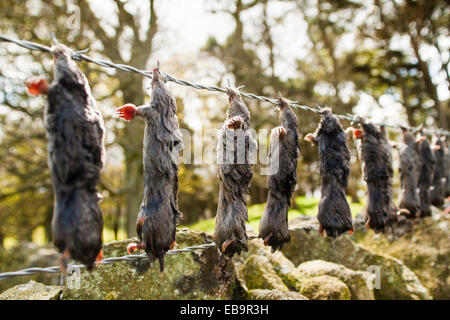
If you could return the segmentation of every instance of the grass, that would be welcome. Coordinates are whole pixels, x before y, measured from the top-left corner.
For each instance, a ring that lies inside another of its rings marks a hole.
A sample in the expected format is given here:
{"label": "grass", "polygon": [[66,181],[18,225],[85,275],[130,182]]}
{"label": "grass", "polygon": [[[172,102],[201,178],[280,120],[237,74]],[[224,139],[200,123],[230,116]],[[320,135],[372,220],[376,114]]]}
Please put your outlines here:
{"label": "grass", "polygon": [[[320,199],[313,197],[300,196],[295,199],[298,209],[290,209],[288,213],[288,218],[293,219],[299,216],[316,216],[318,210],[318,206]],[[256,231],[258,231],[259,221],[265,207],[265,203],[261,204],[256,204],[248,207],[249,225]],[[200,231],[205,231],[209,233],[214,233],[214,218],[207,219],[185,226],[190,229]],[[364,207],[365,203],[352,203],[349,198],[348,200],[353,217],[356,216]]]}
{"label": "grass", "polygon": [[[32,233],[32,242],[37,244],[42,245],[48,244],[46,242],[45,232],[44,227],[41,226],[34,229]],[[115,240],[114,234],[113,230],[105,227],[103,230],[103,242],[106,243]],[[17,245],[18,243],[17,239],[10,237],[6,237],[4,240],[4,246],[6,249],[10,249]],[[118,235],[119,240],[128,238],[125,230],[119,230]]]}
{"label": "grass", "polygon": [[[293,219],[299,216],[315,216],[318,210],[319,198],[302,196],[300,196],[295,199],[297,205],[297,209],[290,209],[288,213],[288,218]],[[256,204],[248,207],[249,224],[257,233],[259,225],[259,221],[265,207],[265,203],[260,204]],[[214,218],[205,219],[189,225],[180,226],[180,228],[187,227],[190,229],[198,231],[204,231],[210,233],[214,233]],[[33,230],[32,241],[42,245],[46,243],[45,238],[44,227],[39,227]],[[365,203],[352,203],[348,197],[348,200],[353,217],[363,209]],[[103,241],[106,243],[115,240],[113,229],[105,228],[103,230]],[[4,244],[5,248],[12,248],[17,244],[17,240],[10,237],[5,237]],[[126,239],[126,234],[125,230],[119,230],[118,239]]]}

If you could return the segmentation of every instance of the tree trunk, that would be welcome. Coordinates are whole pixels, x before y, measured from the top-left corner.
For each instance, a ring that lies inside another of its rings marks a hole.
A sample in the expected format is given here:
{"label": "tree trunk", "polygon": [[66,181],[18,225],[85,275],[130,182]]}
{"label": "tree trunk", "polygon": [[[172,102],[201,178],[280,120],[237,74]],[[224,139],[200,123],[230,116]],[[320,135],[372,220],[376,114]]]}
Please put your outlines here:
{"label": "tree trunk", "polygon": [[0,249],[4,249],[4,241],[5,237],[3,233],[0,232]]}
{"label": "tree trunk", "polygon": [[114,238],[116,241],[119,240],[118,234],[119,230],[120,221],[121,213],[121,205],[120,200],[118,200],[116,206],[116,212],[114,221],[113,226]]}
{"label": "tree trunk", "polygon": [[[126,206],[127,228],[127,238],[136,236],[136,222],[139,211],[143,193],[143,171],[142,148],[144,128],[144,122],[139,118],[126,123],[122,144],[125,153],[126,173]],[[123,73],[119,78],[121,87],[123,88],[123,95],[124,103],[131,102],[138,106],[144,103],[144,95],[142,91],[142,77],[129,73]],[[142,62],[134,64],[140,67],[144,66],[146,62]]]}
{"label": "tree trunk", "polygon": [[401,88],[403,104],[407,116],[408,124],[409,126],[414,127],[416,126],[416,122],[414,118],[414,110],[409,104],[409,98],[406,86],[404,82],[401,83]]}
{"label": "tree trunk", "polygon": [[428,63],[421,58],[419,51],[419,40],[414,36],[410,34],[411,45],[414,51],[415,55],[418,60],[418,68],[422,71],[423,75],[423,80],[429,96],[434,101],[435,105],[438,115],[436,121],[442,129],[447,130],[447,115],[445,111],[442,107],[441,102],[438,97],[437,90],[437,86],[433,82],[429,70]]}
{"label": "tree trunk", "polygon": [[53,240],[52,224],[52,220],[53,212],[52,207],[49,207],[49,211],[46,214],[44,225],[45,236],[46,242],[51,243]]}

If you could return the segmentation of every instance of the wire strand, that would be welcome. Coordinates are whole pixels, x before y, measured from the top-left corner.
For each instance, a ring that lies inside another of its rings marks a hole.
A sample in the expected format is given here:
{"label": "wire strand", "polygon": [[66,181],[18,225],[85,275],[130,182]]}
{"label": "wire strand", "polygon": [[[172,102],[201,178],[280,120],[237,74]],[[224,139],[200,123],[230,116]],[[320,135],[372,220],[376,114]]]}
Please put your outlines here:
{"label": "wire strand", "polygon": [[[59,266],[45,267],[47,268],[34,267],[16,271],[0,273],[0,281],[13,277],[26,276],[34,275],[40,273],[61,273]],[[123,261],[129,261],[144,260],[148,259],[147,254],[138,254],[136,255],[127,255],[119,257],[113,257],[104,259],[99,262],[98,265],[105,265]],[[181,253],[194,252],[197,250],[204,250],[217,247],[216,242],[212,242],[180,249],[175,249],[167,251],[166,255],[176,255]],[[313,230],[317,231],[319,226],[307,223],[300,226],[290,228],[289,231],[296,231],[303,230],[308,233]],[[357,219],[353,221],[356,230],[363,229],[364,221]],[[86,265],[69,265],[72,270],[77,269],[85,269]],[[259,239],[255,234],[247,237],[248,240]],[[184,228],[180,231],[185,231],[189,229]]]}
{"label": "wire strand", "polygon": [[[92,58],[82,53],[87,50],[82,50],[80,51],[72,51],[72,59],[79,61],[84,61],[95,64],[102,67],[109,68],[114,68],[123,71],[136,73],[148,78],[152,79],[152,72],[147,70],[141,70],[135,67],[123,64],[117,64],[107,60]],[[188,86],[200,90],[205,90],[213,92],[227,93],[227,89],[216,86],[207,86],[176,78],[168,73],[162,73],[166,80],[183,86]],[[29,50],[51,53],[53,51],[50,47],[29,41],[14,39],[0,34],[0,40],[3,41],[12,43]],[[271,98],[250,93],[240,91],[241,96],[275,105],[279,105],[278,99]],[[308,106],[299,104],[295,102],[289,102],[290,106],[296,109],[299,109],[317,114],[321,114],[320,107],[315,108]],[[444,130],[440,128],[424,128],[422,133],[431,135],[434,134],[450,136],[450,131]],[[350,114],[343,115],[337,114],[333,114],[338,118],[342,120],[346,120],[350,122],[357,123],[361,122],[360,117]],[[388,127],[395,130],[401,130],[400,126],[392,125],[381,122],[377,122],[376,125]],[[401,126],[414,132],[418,131],[418,128],[405,125]]]}
{"label": "wire strand", "polygon": [[[74,60],[90,62],[105,68],[113,68],[127,72],[133,72],[148,78],[152,79],[152,72],[140,69],[127,65],[121,64],[117,64],[107,60],[95,59],[84,54],[85,50],[80,51],[72,51],[72,57]],[[56,266],[45,268],[30,268],[12,272],[0,273],[0,281],[12,277],[32,275],[38,273],[60,273],[60,268]],[[24,40],[13,39],[0,34],[0,40],[12,43],[29,50],[51,53],[52,49],[50,47]],[[167,73],[163,73],[167,81],[170,81],[183,86],[188,86],[200,90],[205,90],[215,92],[227,93],[226,89],[216,86],[207,86],[191,82],[184,80],[178,79]],[[103,265],[123,261],[130,261],[138,259],[148,259],[144,253],[139,255],[128,255],[120,257],[115,257],[103,259],[99,264]],[[185,248],[181,249],[169,250],[166,255],[171,255],[216,247],[216,243],[209,243]],[[275,105],[279,104],[278,99],[275,99],[244,92],[239,92],[242,96]],[[320,107],[315,108],[299,104],[295,102],[288,102],[294,108],[312,112],[316,114],[321,114]],[[359,117],[351,114],[343,115],[335,114],[336,118],[353,122],[361,122]],[[424,133],[432,134],[435,133],[450,136],[450,132],[440,129],[423,129]],[[318,230],[317,225],[306,225],[296,227],[288,230],[304,230],[308,232],[312,230]],[[394,129],[400,129],[400,127],[381,123],[376,123]],[[83,265],[72,265],[72,268],[87,268]],[[402,126],[416,132],[417,128],[407,126]],[[354,220],[355,225],[365,224],[362,221]],[[258,237],[249,235],[248,239],[254,239]]]}

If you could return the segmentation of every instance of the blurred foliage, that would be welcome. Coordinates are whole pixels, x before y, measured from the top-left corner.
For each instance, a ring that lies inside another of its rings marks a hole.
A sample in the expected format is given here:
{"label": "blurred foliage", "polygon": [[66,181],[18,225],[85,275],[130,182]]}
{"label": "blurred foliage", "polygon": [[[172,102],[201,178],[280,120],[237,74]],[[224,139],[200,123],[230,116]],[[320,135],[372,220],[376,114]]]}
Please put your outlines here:
{"label": "blurred foliage", "polygon": [[[302,216],[316,216],[320,199],[315,197],[299,196],[295,198],[295,207],[299,209],[290,209],[288,213],[288,219],[290,220]],[[249,226],[257,233],[259,229],[259,221],[264,210],[265,204],[256,204],[248,207]],[[187,225],[189,229],[200,231],[205,231],[210,233],[214,233],[214,218],[202,220],[193,224]],[[348,198],[353,218],[364,209],[365,204],[358,202],[351,202],[351,198]]]}
{"label": "blurred foliage", "polygon": [[[231,33],[222,41],[211,36],[203,46],[197,59],[184,64],[182,53],[168,57],[165,62],[177,77],[209,84],[224,85],[221,81],[225,76],[232,76],[235,86],[245,85],[244,91],[275,97],[279,90],[285,96],[306,105],[327,105],[340,114],[350,112],[360,103],[363,93],[372,98],[374,109],[381,106],[380,99],[387,95],[402,106],[409,124],[413,126],[425,121],[427,125],[449,128],[448,100],[439,100],[439,86],[450,84],[448,48],[450,9],[446,0],[378,0],[371,2],[352,0],[283,0],[215,0],[205,2],[209,15],[225,15],[232,25]],[[0,48],[0,207],[0,247],[8,240],[31,241],[36,230],[43,230],[45,241],[51,242],[51,218],[53,207],[53,197],[47,165],[46,142],[42,117],[45,99],[28,97],[21,82],[32,75],[51,75],[51,57],[45,54],[18,49],[1,43]],[[40,0],[26,1],[0,1],[0,33],[49,45],[51,31],[63,42],[76,49],[91,48],[89,55],[148,69],[154,50],[153,38],[167,28],[160,23],[157,0],[147,2],[108,0],[114,7],[115,23],[101,20],[92,2],[82,0],[49,2]],[[118,239],[135,234],[135,220],[142,197],[142,144],[143,122],[138,120],[125,123],[113,117],[112,109],[124,103],[142,104],[146,98],[142,76],[106,69],[80,62],[80,67],[88,78],[94,95],[104,116],[107,129],[107,159],[99,189],[103,196],[101,204],[105,222],[104,239]],[[215,164],[181,164],[179,181],[179,206],[184,215],[183,224],[199,230],[211,231],[217,204],[218,184]],[[317,193],[320,183],[316,148],[312,148],[302,140],[295,202],[289,214],[291,218],[301,214],[314,215],[317,210]],[[292,42],[305,43],[304,53],[300,54],[289,77],[281,73],[279,67],[284,61],[277,35],[293,17],[306,29],[292,36]],[[197,110],[203,128],[217,129],[224,120],[227,103],[203,92],[192,91],[200,105]],[[259,173],[263,165],[255,165],[249,199],[250,226],[257,228],[267,194],[266,177]],[[269,129],[278,125],[278,115],[267,104],[245,99],[251,111],[253,129]],[[361,169],[354,146],[350,141],[352,152],[352,174],[347,192],[353,202],[352,213],[359,212],[365,187],[361,182]],[[298,111],[301,136],[316,129],[319,118],[314,114]],[[192,135],[193,131],[185,117],[187,106],[182,96],[177,96],[178,115],[181,127]],[[81,13],[80,29],[67,29],[67,22],[75,9]],[[435,54],[441,62],[436,65],[423,53],[424,49]],[[194,141],[186,141],[187,147],[194,151]],[[281,4],[286,5],[281,11],[271,9]],[[182,27],[173,22],[171,27]],[[147,18],[142,19],[145,10]]]}

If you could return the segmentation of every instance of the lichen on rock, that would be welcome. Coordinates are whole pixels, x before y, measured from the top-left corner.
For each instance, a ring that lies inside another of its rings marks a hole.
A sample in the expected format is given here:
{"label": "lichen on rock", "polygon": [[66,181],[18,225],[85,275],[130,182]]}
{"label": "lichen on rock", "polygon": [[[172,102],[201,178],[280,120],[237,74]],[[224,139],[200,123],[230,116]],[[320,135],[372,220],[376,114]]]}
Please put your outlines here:
{"label": "lichen on rock", "polygon": [[278,287],[282,288],[281,292],[287,292],[285,288],[310,299],[333,299],[348,300],[351,296],[350,292],[345,283],[334,277],[314,277],[301,273],[290,260],[286,258],[282,252],[278,252],[272,253],[269,247],[265,247],[260,239],[249,240],[249,252],[243,255],[242,259],[245,259],[245,265],[240,268],[245,282],[251,297],[251,292],[256,289],[269,289],[274,290]]}
{"label": "lichen on rock", "polygon": [[[236,283],[236,277],[232,263],[220,257],[216,248],[207,248],[209,249],[166,256],[165,261],[165,271],[160,274],[158,265],[154,264],[146,271],[149,261],[129,262],[121,262],[100,266],[92,272],[85,272],[81,274],[80,288],[71,289],[67,287],[62,294],[61,299],[231,299]],[[177,249],[212,242],[212,237],[203,232],[184,230],[177,230]],[[104,245],[104,258],[126,255],[126,247],[132,240],[116,241]]]}
{"label": "lichen on rock", "polygon": [[259,255],[252,255],[246,260],[245,264],[240,271],[243,275],[244,280],[246,285],[248,289],[265,289],[283,291],[289,291],[288,289],[281,279],[274,270],[270,262],[266,257]]}
{"label": "lichen on rock", "polygon": [[265,289],[254,289],[249,291],[249,299],[252,300],[309,300],[306,297],[296,292],[290,291],[269,290]]}
{"label": "lichen on rock", "polygon": [[351,300],[351,294],[349,289],[344,282],[335,277],[324,275],[322,276],[312,277],[308,277],[300,278],[300,281],[298,283],[298,287],[299,293],[313,300]]}
{"label": "lichen on rock", "polygon": [[326,275],[338,278],[339,279],[346,284],[350,291],[352,300],[373,300],[375,299],[373,287],[368,286],[368,282],[371,282],[371,277],[369,273],[361,271],[355,271],[345,267],[345,266],[321,260],[312,260],[299,265],[297,269],[301,275],[308,277],[312,277]]}
{"label": "lichen on rock", "polygon": [[[284,246],[282,251],[287,258],[297,265],[312,260],[323,260],[341,264],[351,269],[355,270],[368,271],[370,267],[379,268],[381,277],[380,280],[381,284],[380,288],[374,288],[375,299],[431,299],[431,296],[426,288],[422,284],[417,276],[400,260],[381,253],[377,253],[354,241],[348,235],[344,235],[334,240],[323,237],[316,232],[312,232],[308,233],[303,230],[293,230],[291,233],[291,241]],[[296,226],[295,222],[291,221],[290,226]]]}
{"label": "lichen on rock", "polygon": [[450,295],[450,270],[448,266],[450,265],[450,251],[449,230],[450,216],[433,208],[433,216],[420,219],[413,224],[412,232],[392,241],[383,235],[378,235],[371,232],[356,232],[357,242],[378,253],[383,253],[399,259],[410,269],[415,273],[425,287],[429,290],[431,295],[436,299],[449,299]]}
{"label": "lichen on rock", "polygon": [[63,286],[47,286],[36,282],[31,280],[28,283],[15,286],[7,290],[0,294],[0,300],[58,300],[63,290]]}

